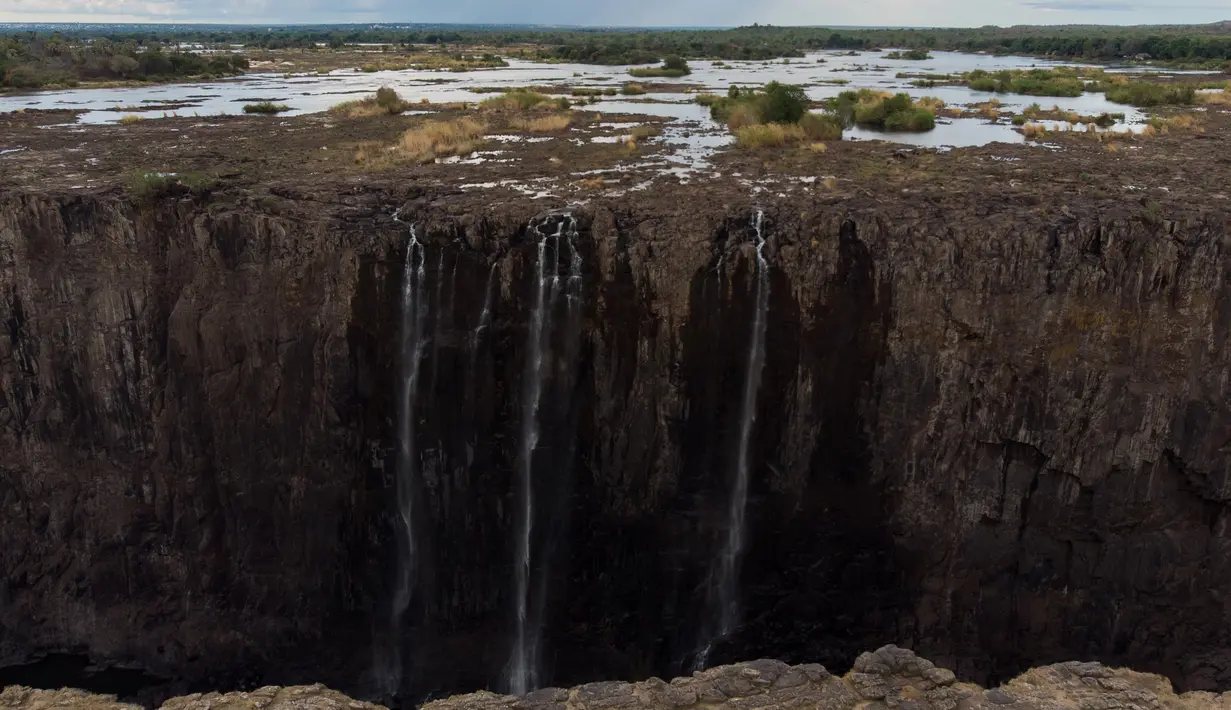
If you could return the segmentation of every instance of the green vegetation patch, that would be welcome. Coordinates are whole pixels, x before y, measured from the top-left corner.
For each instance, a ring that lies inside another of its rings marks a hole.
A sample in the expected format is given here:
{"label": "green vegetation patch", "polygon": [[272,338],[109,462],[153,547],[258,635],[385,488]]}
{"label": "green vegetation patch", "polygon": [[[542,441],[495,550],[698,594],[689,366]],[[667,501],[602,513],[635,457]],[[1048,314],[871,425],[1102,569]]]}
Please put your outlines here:
{"label": "green vegetation patch", "polygon": [[258,103],[248,104],[243,107],[244,113],[253,114],[272,115],[292,110],[289,106],[282,104],[278,104],[268,101]]}
{"label": "green vegetation patch", "polygon": [[526,110],[538,108],[568,110],[572,105],[567,98],[563,97],[554,98],[548,95],[526,88],[516,88],[498,96],[482,101],[480,107],[484,109],[507,110]]}
{"label": "green vegetation patch", "polygon": [[1112,84],[1105,87],[1106,97],[1111,102],[1142,107],[1169,105],[1191,105],[1197,103],[1197,94],[1193,85],[1179,84],[1164,84],[1145,82],[1131,82],[1122,84]]}
{"label": "green vegetation patch", "polygon": [[844,92],[829,102],[830,109],[848,125],[853,124],[878,128],[889,131],[920,132],[932,130],[935,126],[935,115],[933,109],[913,101],[907,93],[901,93],[891,96],[883,92],[867,89]]}
{"label": "green vegetation patch", "polygon": [[927,49],[916,48],[905,51],[893,51],[884,55],[884,58],[894,60],[913,60],[917,61],[934,59]]}
{"label": "green vegetation patch", "polygon": [[963,74],[963,78],[971,90],[977,91],[1003,93],[1015,93],[1036,96],[1067,97],[1078,97],[1085,91],[1085,81],[1073,70],[1062,68],[1057,69],[1002,70],[994,73],[978,70]]}
{"label": "green vegetation patch", "polygon": [[634,77],[641,78],[679,78],[691,74],[691,69],[685,60],[678,56],[673,55],[666,58],[661,67],[629,69],[629,74]]}

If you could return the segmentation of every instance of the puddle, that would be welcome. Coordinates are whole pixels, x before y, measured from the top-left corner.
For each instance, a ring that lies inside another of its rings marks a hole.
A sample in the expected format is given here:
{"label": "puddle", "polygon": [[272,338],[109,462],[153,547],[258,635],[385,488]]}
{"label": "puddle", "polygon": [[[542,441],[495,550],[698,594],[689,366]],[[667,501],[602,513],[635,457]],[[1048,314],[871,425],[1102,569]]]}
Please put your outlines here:
{"label": "puddle", "polygon": [[0,148],[0,156],[21,152],[27,149],[24,147],[18,147],[14,148]]}

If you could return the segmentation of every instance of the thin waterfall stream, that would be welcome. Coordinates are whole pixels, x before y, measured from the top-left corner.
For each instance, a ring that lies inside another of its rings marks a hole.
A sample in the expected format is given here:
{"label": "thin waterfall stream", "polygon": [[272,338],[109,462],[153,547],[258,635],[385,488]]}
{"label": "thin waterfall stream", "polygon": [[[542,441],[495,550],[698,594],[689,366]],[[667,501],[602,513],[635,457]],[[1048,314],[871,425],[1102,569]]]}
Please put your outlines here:
{"label": "thin waterfall stream", "polygon": [[699,670],[705,667],[715,642],[730,635],[740,623],[739,570],[746,543],[745,521],[752,466],[752,438],[765,355],[766,328],[769,303],[769,266],[764,254],[766,242],[763,232],[763,212],[758,210],[753,221],[755,236],[755,276],[754,311],[747,364],[741,401],[735,474],[730,495],[725,533],[715,569],[711,573],[711,614],[718,616],[711,632],[703,636],[702,645],[694,660],[694,668]]}
{"label": "thin waterfall stream", "polygon": [[401,682],[404,665],[401,656],[400,629],[414,593],[414,579],[417,548],[414,530],[414,483],[416,463],[415,440],[415,410],[424,346],[424,332],[428,309],[425,299],[427,249],[418,239],[415,227],[410,225],[403,270],[399,356],[400,386],[398,393],[398,447],[395,466],[395,483],[398,518],[398,547],[396,581],[392,602],[390,628],[393,635],[392,651],[388,659],[383,681],[389,692],[396,692]]}
{"label": "thin waterfall stream", "polygon": [[[540,235],[537,247],[535,294],[528,335],[523,388],[522,413],[517,471],[517,521],[514,550],[515,628],[513,650],[507,669],[508,692],[521,696],[539,686],[539,644],[545,595],[544,580],[539,579],[537,593],[531,588],[535,586],[534,574],[545,562],[535,557],[534,545],[537,508],[535,498],[535,454],[540,438],[540,405],[552,371],[552,330],[555,313],[563,291],[567,301],[568,326],[575,328],[581,300],[581,256],[575,245],[576,229],[573,217],[565,216],[558,222],[555,233]],[[561,287],[560,255],[562,247],[568,247],[570,259],[564,288]]]}

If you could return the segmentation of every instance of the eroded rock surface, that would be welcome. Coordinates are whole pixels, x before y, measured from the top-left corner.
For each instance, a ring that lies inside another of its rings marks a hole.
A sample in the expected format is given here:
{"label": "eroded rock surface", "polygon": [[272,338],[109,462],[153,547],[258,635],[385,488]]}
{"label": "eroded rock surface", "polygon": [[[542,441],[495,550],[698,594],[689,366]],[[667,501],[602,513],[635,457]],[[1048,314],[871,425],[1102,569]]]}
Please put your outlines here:
{"label": "eroded rock surface", "polygon": [[1231,694],[1192,692],[1177,696],[1168,680],[1159,676],[1106,667],[1097,663],[1068,662],[1031,670],[999,688],[986,690],[976,685],[957,681],[954,674],[904,649],[890,645],[860,656],[851,672],[842,677],[831,675],[817,664],[792,666],[777,661],[763,660],[715,668],[667,682],[655,678],[641,683],[612,682],[592,683],[569,689],[543,689],[521,698],[481,692],[429,703],[422,710],[685,710],[699,707],[738,710],[888,710],[1180,710],[1225,710],[1231,707]]}
{"label": "eroded rock surface", "polygon": [[[318,684],[310,686],[278,687],[270,686],[246,692],[196,694],[169,699],[162,706],[162,710],[379,710],[384,707],[350,698],[338,692]],[[74,689],[56,690],[37,690],[16,686],[4,688],[0,696],[0,708],[16,710],[140,710],[143,706],[118,702],[114,696],[97,695]]]}
{"label": "eroded rock surface", "polygon": [[[541,678],[552,684],[679,674],[697,650],[705,583],[723,538],[752,313],[753,215],[763,210],[770,278],[766,360],[751,442],[752,478],[741,592],[744,624],[712,651],[715,662],[767,656],[846,670],[862,650],[899,639],[972,681],[1010,677],[1037,664],[1079,657],[1166,673],[1189,689],[1231,688],[1231,619],[1224,610],[1231,572],[1231,238],[1219,209],[1075,199],[1059,208],[1030,196],[830,196],[822,190],[776,197],[717,182],[594,201],[576,209],[583,301],[574,333],[556,321],[536,459],[535,614],[543,629]],[[514,485],[538,238],[554,200],[517,200],[360,183],[275,186],[260,197],[223,193],[140,201],[115,192],[82,195],[6,190],[0,203],[0,667],[60,652],[168,678],[160,699],[197,687],[233,688],[320,681],[359,695],[377,652],[398,653],[407,698],[501,686],[513,621]],[[417,564],[413,600],[398,629],[388,629],[395,550],[394,473],[402,290],[409,221],[426,247],[427,334],[415,416]],[[490,284],[490,326],[478,328]]]}

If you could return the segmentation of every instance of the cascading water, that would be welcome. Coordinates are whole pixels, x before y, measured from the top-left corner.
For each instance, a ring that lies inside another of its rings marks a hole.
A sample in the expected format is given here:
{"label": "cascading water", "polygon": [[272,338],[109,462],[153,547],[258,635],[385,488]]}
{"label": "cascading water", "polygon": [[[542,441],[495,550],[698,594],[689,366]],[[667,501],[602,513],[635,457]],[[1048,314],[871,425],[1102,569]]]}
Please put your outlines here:
{"label": "cascading water", "polygon": [[498,270],[498,261],[491,266],[486,284],[482,310],[477,324],[472,333],[471,339],[472,361],[477,357],[477,350],[481,337],[490,325],[493,290],[493,286]]}
{"label": "cascading water", "polygon": [[[531,316],[527,345],[517,477],[517,525],[514,550],[515,576],[515,634],[513,652],[507,667],[507,685],[510,693],[522,695],[539,686],[539,643],[545,594],[543,580],[539,580],[538,591],[531,605],[533,575],[544,562],[535,556],[534,541],[536,508],[534,496],[534,456],[540,437],[540,404],[552,370],[550,366],[553,316],[564,290],[570,328],[576,328],[581,302],[581,257],[575,243],[576,236],[575,221],[566,215],[558,223],[554,234],[541,235],[537,248],[535,299]],[[562,245],[569,249],[570,258],[565,289],[561,288],[560,253]]]}
{"label": "cascading water", "polygon": [[415,425],[414,412],[423,353],[424,329],[428,309],[425,297],[426,269],[426,251],[412,224],[410,228],[403,271],[401,307],[400,358],[400,388],[398,394],[398,449],[395,467],[395,485],[399,526],[398,539],[397,571],[391,611],[392,650],[387,659],[382,681],[387,693],[393,694],[400,687],[403,670],[400,649],[399,630],[414,593],[414,579],[417,548],[414,529]]}
{"label": "cascading water", "polygon": [[729,501],[727,524],[721,551],[710,579],[710,611],[716,618],[713,629],[703,635],[701,647],[694,660],[694,668],[699,670],[705,667],[714,642],[727,636],[734,631],[740,620],[740,602],[738,592],[739,567],[745,546],[745,520],[752,462],[751,457],[752,436],[765,353],[766,324],[769,304],[769,266],[764,254],[766,243],[763,233],[763,212],[758,210],[753,222],[755,234],[755,300],[748,359],[741,404],[736,461],[736,471]]}

